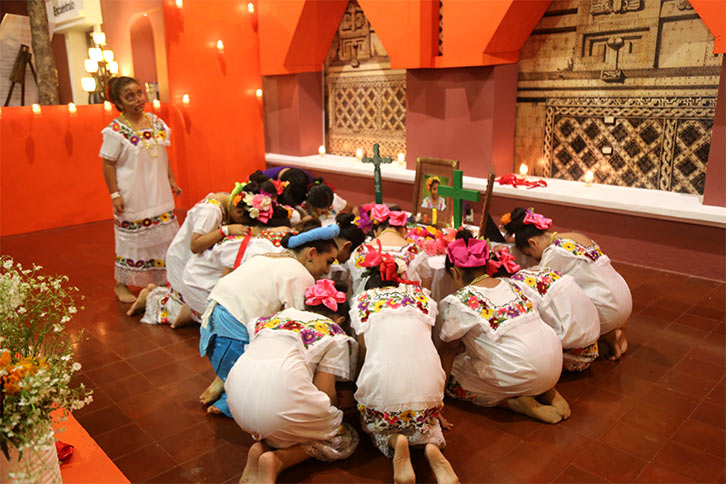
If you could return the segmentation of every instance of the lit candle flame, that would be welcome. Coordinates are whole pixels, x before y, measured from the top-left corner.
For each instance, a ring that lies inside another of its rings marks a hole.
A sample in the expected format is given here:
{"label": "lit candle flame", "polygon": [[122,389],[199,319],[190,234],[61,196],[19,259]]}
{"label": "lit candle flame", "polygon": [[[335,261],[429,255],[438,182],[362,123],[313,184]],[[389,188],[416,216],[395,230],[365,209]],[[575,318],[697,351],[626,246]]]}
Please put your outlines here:
{"label": "lit candle flame", "polygon": [[256,92],[256,96],[258,99],[262,98],[263,94],[263,90],[261,89],[257,89]]}
{"label": "lit candle flame", "polygon": [[158,99],[154,99],[152,102],[152,105],[154,110],[158,110],[160,107],[160,102]]}
{"label": "lit candle flame", "polygon": [[585,175],[585,181],[587,186],[590,186],[592,183],[594,179],[594,175],[592,171],[590,170],[588,170]]}
{"label": "lit candle flame", "polygon": [[71,102],[69,103],[68,104],[68,110],[71,115],[75,115],[77,111],[77,107],[76,107],[75,103]]}
{"label": "lit candle flame", "polygon": [[363,156],[363,150],[362,148],[358,148],[356,151],[356,158],[360,160],[362,160]]}
{"label": "lit candle flame", "polygon": [[182,98],[182,103],[185,105],[183,106],[188,106],[190,102],[190,97],[188,94],[184,94]]}
{"label": "lit candle flame", "polygon": [[39,104],[35,103],[33,104],[32,105],[32,111],[36,117],[41,115],[41,108]]}
{"label": "lit candle flame", "polygon": [[217,49],[219,53],[223,53],[224,51],[224,44],[222,40],[218,40],[216,46],[217,44]]}
{"label": "lit candle flame", "polygon": [[520,175],[525,176],[527,175],[528,171],[528,167],[526,164],[522,163],[520,166],[519,171]]}
{"label": "lit candle flame", "polygon": [[112,110],[112,104],[108,101],[104,101],[104,109],[106,113],[110,113]]}
{"label": "lit candle flame", "polygon": [[397,156],[397,158],[398,162],[402,163],[405,162],[405,157],[404,153],[400,153],[400,151]]}
{"label": "lit candle flame", "polygon": [[326,150],[324,145],[320,145],[318,151],[321,156],[322,156],[326,154]]}

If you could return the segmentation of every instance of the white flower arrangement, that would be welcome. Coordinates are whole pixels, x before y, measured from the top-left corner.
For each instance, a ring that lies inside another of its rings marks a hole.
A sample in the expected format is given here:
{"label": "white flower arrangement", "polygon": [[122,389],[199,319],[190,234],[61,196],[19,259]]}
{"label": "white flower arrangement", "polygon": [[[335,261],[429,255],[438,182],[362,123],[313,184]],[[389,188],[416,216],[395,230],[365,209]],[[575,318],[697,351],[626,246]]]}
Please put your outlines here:
{"label": "white flower arrangement", "polygon": [[[67,276],[48,276],[41,273],[42,266],[33,265],[33,269],[24,269],[7,256],[0,256],[0,353],[0,449],[8,461],[15,455],[30,466],[31,459],[23,458],[42,446],[53,442],[51,413],[57,411],[64,417],[92,401],[91,391],[82,384],[74,388],[71,383],[72,375],[81,369],[81,364],[73,361],[73,345],[81,337],[70,338],[64,331],[73,314],[78,312],[74,299],[78,290],[73,287],[63,287],[68,280]],[[29,468],[21,469],[20,475],[10,475],[11,480],[32,480],[32,473],[43,470]]]}

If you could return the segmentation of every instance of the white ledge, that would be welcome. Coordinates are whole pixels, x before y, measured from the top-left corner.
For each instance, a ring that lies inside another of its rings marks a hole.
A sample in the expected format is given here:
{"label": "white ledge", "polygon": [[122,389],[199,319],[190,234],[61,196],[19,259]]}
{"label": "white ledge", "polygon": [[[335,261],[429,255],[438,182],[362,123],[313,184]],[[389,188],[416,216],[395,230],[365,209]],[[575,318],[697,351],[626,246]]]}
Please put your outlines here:
{"label": "white ledge", "polygon": [[[704,205],[700,196],[680,193],[607,185],[594,184],[588,188],[585,183],[558,179],[545,179],[549,186],[530,189],[495,184],[494,194],[501,197],[544,202],[561,205],[583,207],[601,211],[613,212],[644,217],[726,228],[726,208]],[[326,154],[326,155],[295,156],[271,153],[266,153],[266,163],[273,165],[282,165],[354,176],[373,178],[373,165],[359,162],[356,158]],[[413,183],[415,179],[415,170],[406,169],[395,162],[389,165],[381,165],[381,175],[384,180]],[[464,188],[486,190],[487,179],[464,176]]]}

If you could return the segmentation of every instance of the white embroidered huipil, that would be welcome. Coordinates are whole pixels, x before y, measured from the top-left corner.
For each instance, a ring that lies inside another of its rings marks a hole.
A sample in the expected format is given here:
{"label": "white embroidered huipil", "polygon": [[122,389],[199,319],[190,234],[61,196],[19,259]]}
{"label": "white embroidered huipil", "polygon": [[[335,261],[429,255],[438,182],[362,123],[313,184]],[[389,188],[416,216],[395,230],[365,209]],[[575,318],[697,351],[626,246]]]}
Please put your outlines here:
{"label": "white embroidered huipil", "polygon": [[507,398],[526,395],[531,396],[542,394],[555,386],[562,370],[562,346],[554,330],[543,321],[532,304],[515,284],[503,278],[494,288],[467,286],[440,301],[443,322],[439,338],[446,342],[461,339],[467,351],[456,356],[451,373],[452,380],[458,387],[452,388],[450,381],[447,391],[458,397],[471,400],[482,406],[494,406]]}
{"label": "white embroidered huipil", "polygon": [[[428,262],[430,256],[423,251],[414,243],[411,243],[401,247],[382,245],[382,252],[389,254],[395,259],[397,263],[406,267],[404,278],[413,281],[421,282],[425,278],[431,278],[431,269]],[[362,275],[368,269],[361,265],[365,258],[367,253],[371,251],[376,252],[379,250],[376,241],[361,244],[351,255],[346,264],[351,276],[352,285],[352,289],[351,293],[355,296],[365,290],[365,285],[368,279]]]}
{"label": "white embroidered huipil", "polygon": [[623,326],[631,314],[632,308],[632,299],[629,287],[622,277],[612,266],[610,260],[593,241],[593,246],[586,247],[570,239],[558,238],[550,246],[546,248],[542,256],[541,265],[550,267],[573,278],[591,300],[598,311],[600,322],[600,334],[604,334]]}
{"label": "white embroidered huipil", "polygon": [[560,273],[548,267],[540,266],[534,266],[519,271],[511,276],[511,281],[519,287],[529,300],[533,302],[543,321],[553,328],[560,339],[564,349],[581,348],[595,343],[600,335],[600,325],[597,310],[591,301],[578,285],[572,277]]}
{"label": "white embroidered huipil", "polygon": [[357,344],[333,321],[319,314],[291,308],[272,315],[252,320],[250,326],[251,343],[233,366],[226,381],[225,387],[231,412],[238,425],[254,437],[278,448],[286,448],[296,444],[330,439],[337,434],[342,421],[343,412],[332,405],[329,396],[313,385],[313,379],[317,371],[329,373],[347,381],[351,376],[351,356],[357,353]]}
{"label": "white embroidered huipil", "polygon": [[178,224],[174,215],[174,202],[168,179],[168,162],[166,147],[170,145],[170,128],[156,115],[147,112],[152,128],[136,132],[118,117],[102,130],[103,140],[99,157],[115,162],[118,191],[123,198],[124,210],[122,214],[114,217],[116,263],[114,276],[119,283],[136,286],[145,286],[150,283],[162,284],[166,282],[164,255],[178,228]]}

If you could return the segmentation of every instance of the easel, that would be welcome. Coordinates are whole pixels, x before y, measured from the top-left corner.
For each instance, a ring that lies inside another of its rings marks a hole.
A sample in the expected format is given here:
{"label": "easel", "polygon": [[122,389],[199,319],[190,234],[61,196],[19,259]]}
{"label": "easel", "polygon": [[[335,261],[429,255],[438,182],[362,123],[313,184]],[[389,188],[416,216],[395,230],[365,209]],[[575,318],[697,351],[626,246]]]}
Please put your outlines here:
{"label": "easel", "polygon": [[484,198],[484,202],[479,230],[480,237],[489,239],[492,242],[505,242],[505,240],[496,224],[492,219],[490,215],[490,210],[491,202],[495,180],[495,171],[493,165],[490,168],[487,186]]}
{"label": "easel", "polygon": [[25,86],[26,68],[29,66],[36,84],[38,84],[36,72],[32,63],[32,55],[29,46],[21,44],[20,48],[10,75],[9,79],[11,83],[10,87],[4,106],[8,106],[16,83],[21,85],[21,105],[24,106],[25,94]]}

